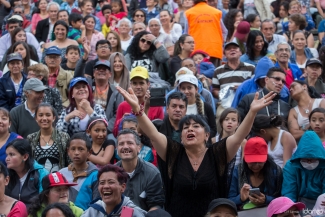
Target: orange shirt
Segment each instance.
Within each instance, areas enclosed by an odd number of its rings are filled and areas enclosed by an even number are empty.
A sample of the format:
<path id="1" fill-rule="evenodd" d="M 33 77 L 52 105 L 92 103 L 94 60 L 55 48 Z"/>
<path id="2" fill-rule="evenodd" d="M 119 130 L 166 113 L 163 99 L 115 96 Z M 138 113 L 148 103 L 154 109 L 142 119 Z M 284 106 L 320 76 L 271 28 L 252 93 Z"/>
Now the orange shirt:
<path id="1" fill-rule="evenodd" d="M 195 50 L 199 49 L 204 51 L 208 53 L 212 57 L 222 59 L 223 53 L 223 41 L 221 24 L 220 24 L 222 17 L 222 12 L 219 10 L 210 6 L 206 3 L 200 2 L 185 12 L 186 17 L 188 22 L 188 34 L 194 38 L 195 44 Z"/>

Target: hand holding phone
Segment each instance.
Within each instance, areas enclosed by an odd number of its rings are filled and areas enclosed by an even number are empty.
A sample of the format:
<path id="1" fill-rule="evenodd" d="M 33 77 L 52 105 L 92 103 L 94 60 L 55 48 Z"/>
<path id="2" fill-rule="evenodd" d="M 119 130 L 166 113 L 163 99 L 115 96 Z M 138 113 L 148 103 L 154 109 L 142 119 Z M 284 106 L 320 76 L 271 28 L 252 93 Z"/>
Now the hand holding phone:
<path id="1" fill-rule="evenodd" d="M 260 189 L 258 188 L 251 188 L 249 191 L 249 195 L 252 196 L 253 196 L 253 194 L 260 196 L 261 192 L 260 194 Z"/>

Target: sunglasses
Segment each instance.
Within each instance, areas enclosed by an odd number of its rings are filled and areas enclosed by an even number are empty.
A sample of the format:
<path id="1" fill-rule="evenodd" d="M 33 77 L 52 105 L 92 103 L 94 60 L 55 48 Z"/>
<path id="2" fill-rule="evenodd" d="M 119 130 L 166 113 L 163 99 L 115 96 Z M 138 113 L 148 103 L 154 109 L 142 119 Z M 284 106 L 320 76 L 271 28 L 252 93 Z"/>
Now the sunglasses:
<path id="1" fill-rule="evenodd" d="M 280 81 L 284 84 L 287 82 L 279 77 L 270 77 L 268 78 L 272 78 L 278 82 L 280 82 Z"/>
<path id="2" fill-rule="evenodd" d="M 144 15 L 137 14 L 137 15 L 134 16 L 136 17 L 144 17 Z"/>
<path id="3" fill-rule="evenodd" d="M 143 38 L 139 40 L 143 43 L 145 43 L 150 46 L 151 46 L 152 42 L 150 41 L 148 41 Z"/>

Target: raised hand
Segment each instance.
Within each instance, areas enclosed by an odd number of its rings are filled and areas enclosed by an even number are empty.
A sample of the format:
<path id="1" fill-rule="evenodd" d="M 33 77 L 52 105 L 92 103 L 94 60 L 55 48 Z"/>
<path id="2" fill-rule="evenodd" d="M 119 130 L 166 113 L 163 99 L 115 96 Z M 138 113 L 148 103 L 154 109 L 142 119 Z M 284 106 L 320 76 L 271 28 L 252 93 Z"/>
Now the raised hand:
<path id="1" fill-rule="evenodd" d="M 250 110 L 254 112 L 257 112 L 263 108 L 269 105 L 273 102 L 272 99 L 278 94 L 270 90 L 270 92 L 269 93 L 260 99 L 258 99 L 259 95 L 259 92 L 256 92 L 255 95 L 254 99 L 251 104 L 250 106 Z"/>
<path id="2" fill-rule="evenodd" d="M 130 89 L 129 87 L 128 91 L 125 90 L 119 86 L 116 87 L 116 88 L 119 92 L 124 98 L 132 108 L 132 110 L 136 113 L 140 111 L 140 107 L 138 99 L 134 93 L 131 87 Z"/>

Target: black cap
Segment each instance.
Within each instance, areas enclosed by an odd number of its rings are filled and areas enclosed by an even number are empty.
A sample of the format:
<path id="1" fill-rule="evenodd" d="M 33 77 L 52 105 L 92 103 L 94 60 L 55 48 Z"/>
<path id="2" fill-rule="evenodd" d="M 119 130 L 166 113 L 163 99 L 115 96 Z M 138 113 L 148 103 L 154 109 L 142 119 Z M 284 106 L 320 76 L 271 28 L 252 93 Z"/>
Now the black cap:
<path id="1" fill-rule="evenodd" d="M 236 204 L 232 201 L 228 199 L 224 198 L 218 198 L 220 199 L 215 199 L 211 201 L 208 207 L 208 212 L 210 212 L 217 207 L 223 205 L 227 206 L 232 210 L 233 210 L 236 215 L 238 215 Z"/>
<path id="2" fill-rule="evenodd" d="M 171 217 L 171 215 L 169 213 L 162 209 L 155 209 L 157 210 L 150 211 L 144 216 L 146 217 Z"/>
<path id="3" fill-rule="evenodd" d="M 305 67 L 306 67 L 312 64 L 319 64 L 322 68 L 322 64 L 320 60 L 316 58 L 311 58 L 307 60 Z"/>
<path id="4" fill-rule="evenodd" d="M 22 57 L 20 53 L 12 53 L 8 55 L 7 56 L 7 61 L 8 63 L 14 60 L 16 60 L 23 61 Z"/>
<path id="5" fill-rule="evenodd" d="M 225 50 L 227 46 L 232 45 L 236 45 L 234 46 L 240 47 L 238 43 L 233 41 L 229 41 L 231 42 L 225 43 L 224 48 Z"/>

